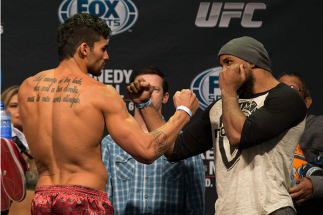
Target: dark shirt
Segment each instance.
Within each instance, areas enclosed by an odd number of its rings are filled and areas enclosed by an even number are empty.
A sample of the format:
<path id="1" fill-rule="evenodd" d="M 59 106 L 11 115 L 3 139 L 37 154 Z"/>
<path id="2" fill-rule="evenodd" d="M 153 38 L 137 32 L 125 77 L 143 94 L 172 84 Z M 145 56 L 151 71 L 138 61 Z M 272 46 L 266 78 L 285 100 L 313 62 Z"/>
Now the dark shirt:
<path id="1" fill-rule="evenodd" d="M 246 97 L 239 97 L 242 99 L 257 97 L 269 93 L 265 101 L 265 105 L 253 111 L 251 115 L 246 120 L 243 126 L 239 148 L 240 149 L 246 149 L 262 143 L 275 137 L 284 131 L 295 126 L 303 120 L 306 114 L 306 107 L 303 99 L 297 92 L 283 83 L 280 83 L 275 87 L 265 92 Z M 175 143 L 173 153 L 169 161 L 178 161 L 199 154 L 212 148 L 213 147 L 212 136 L 212 132 L 218 133 L 211 130 L 210 114 L 210 110 L 218 100 L 209 105 L 208 107 L 202 114 L 201 118 L 188 126 L 183 133 L 178 136 Z M 239 103 L 241 109 L 244 104 L 243 103 Z"/>

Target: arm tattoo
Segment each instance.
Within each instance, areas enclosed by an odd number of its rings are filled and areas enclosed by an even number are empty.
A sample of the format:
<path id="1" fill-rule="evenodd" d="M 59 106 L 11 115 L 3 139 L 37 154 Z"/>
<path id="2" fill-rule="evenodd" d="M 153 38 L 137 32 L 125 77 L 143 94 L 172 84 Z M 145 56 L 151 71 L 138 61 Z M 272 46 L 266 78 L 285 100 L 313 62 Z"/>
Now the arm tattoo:
<path id="1" fill-rule="evenodd" d="M 168 141 L 167 136 L 164 132 L 157 130 L 151 131 L 155 138 L 154 141 L 154 149 L 156 156 L 156 157 L 160 157 L 161 155 L 165 153 L 165 152 L 168 147 Z"/>

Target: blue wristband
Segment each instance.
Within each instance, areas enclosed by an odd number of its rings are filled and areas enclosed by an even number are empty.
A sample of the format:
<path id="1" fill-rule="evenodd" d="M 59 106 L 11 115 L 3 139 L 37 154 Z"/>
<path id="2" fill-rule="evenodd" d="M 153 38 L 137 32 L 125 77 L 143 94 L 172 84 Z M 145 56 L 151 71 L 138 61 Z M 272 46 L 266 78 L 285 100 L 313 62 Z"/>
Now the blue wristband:
<path id="1" fill-rule="evenodd" d="M 151 104 L 151 100 L 149 99 L 146 103 L 136 104 L 136 107 L 140 109 L 150 105 Z"/>
<path id="2" fill-rule="evenodd" d="M 189 108 L 186 107 L 181 105 L 182 106 L 178 106 L 176 109 L 176 112 L 178 110 L 182 110 L 186 112 L 191 118 L 192 116 L 192 114 Z"/>

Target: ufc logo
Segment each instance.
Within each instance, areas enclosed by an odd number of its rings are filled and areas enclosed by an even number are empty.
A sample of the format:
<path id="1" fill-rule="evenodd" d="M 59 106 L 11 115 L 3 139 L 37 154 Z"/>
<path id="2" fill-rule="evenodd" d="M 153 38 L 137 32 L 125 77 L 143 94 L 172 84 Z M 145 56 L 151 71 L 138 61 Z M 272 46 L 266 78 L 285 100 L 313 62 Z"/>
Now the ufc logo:
<path id="1" fill-rule="evenodd" d="M 195 22 L 196 26 L 201 27 L 215 27 L 220 19 L 218 27 L 228 28 L 231 18 L 241 18 L 242 15 L 241 26 L 247 28 L 258 28 L 262 26 L 262 21 L 251 21 L 255 10 L 265 10 L 267 6 L 263 3 L 247 3 L 245 6 L 245 3 L 225 3 L 223 8 L 222 15 L 221 11 L 223 3 L 214 2 L 211 7 L 209 2 L 201 2 L 199 8 Z M 220 16 L 221 14 L 221 18 L 219 18 Z M 209 11 L 209 16 L 208 14 Z"/>

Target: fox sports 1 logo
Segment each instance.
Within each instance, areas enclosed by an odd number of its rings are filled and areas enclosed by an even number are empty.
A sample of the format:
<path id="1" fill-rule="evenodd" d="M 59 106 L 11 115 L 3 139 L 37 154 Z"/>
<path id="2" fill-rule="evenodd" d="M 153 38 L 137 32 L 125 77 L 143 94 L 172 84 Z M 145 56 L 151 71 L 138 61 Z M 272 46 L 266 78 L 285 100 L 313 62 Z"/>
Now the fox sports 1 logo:
<path id="1" fill-rule="evenodd" d="M 198 99 L 200 105 L 199 107 L 204 110 L 214 101 L 220 98 L 221 98 L 221 91 L 219 87 L 219 74 L 222 69 L 221 67 L 215 67 L 204 71 L 197 75 L 192 82 L 190 87 L 191 91 L 195 93 Z"/>
<path id="2" fill-rule="evenodd" d="M 113 35 L 121 33 L 127 30 L 134 25 L 138 17 L 138 11 L 135 5 L 132 1 L 128 0 L 68 0 L 64 0 L 59 7 L 58 14 L 59 19 L 62 24 L 67 18 L 72 16 L 77 13 L 89 13 L 100 18 L 105 21 L 111 29 Z"/>

